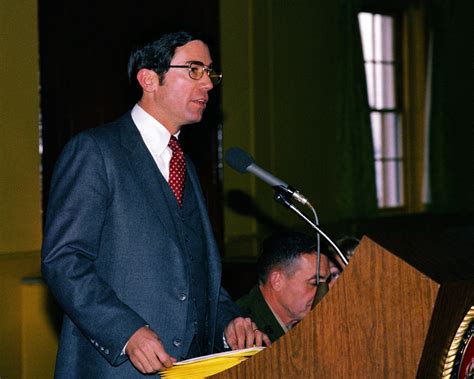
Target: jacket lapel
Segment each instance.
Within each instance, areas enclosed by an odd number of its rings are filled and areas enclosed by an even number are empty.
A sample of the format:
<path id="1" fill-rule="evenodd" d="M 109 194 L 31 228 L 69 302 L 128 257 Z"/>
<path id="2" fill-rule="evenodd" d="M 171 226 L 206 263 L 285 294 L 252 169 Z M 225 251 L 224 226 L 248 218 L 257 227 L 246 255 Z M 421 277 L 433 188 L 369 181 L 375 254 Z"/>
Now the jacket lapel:
<path id="1" fill-rule="evenodd" d="M 160 180 L 162 180 L 161 174 L 154 160 L 144 142 L 129 113 L 121 119 L 121 140 L 122 144 L 129 152 L 128 158 L 132 172 L 143 191 L 150 205 L 166 231 L 169 233 L 170 237 L 177 237 L 177 231 L 173 222 L 171 211 L 169 208 L 163 188 Z M 171 239 L 176 240 L 176 238 Z"/>

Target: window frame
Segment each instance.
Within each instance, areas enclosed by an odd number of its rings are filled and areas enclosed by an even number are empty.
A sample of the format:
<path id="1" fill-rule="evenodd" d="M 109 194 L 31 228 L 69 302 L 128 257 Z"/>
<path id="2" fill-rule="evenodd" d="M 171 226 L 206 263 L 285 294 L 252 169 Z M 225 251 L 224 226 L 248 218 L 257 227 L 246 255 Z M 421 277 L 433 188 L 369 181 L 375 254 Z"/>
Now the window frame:
<path id="1" fill-rule="evenodd" d="M 379 206 L 377 198 L 378 211 L 383 215 L 419 212 L 425 209 L 425 200 L 423 196 L 423 184 L 425 164 L 425 111 L 426 55 L 425 51 L 427 44 L 425 38 L 424 9 L 420 6 L 410 6 L 403 9 L 386 9 L 379 7 L 361 8 L 356 16 L 363 12 L 393 17 L 394 23 L 394 41 L 395 99 L 396 103 L 394 108 L 374 108 L 369 105 L 369 112 L 393 112 L 401 118 L 401 133 L 402 181 L 400 190 L 402 199 L 402 204 L 398 206 Z M 374 153 L 374 168 L 377 161 Z M 364 66 L 369 60 L 364 59 Z"/>

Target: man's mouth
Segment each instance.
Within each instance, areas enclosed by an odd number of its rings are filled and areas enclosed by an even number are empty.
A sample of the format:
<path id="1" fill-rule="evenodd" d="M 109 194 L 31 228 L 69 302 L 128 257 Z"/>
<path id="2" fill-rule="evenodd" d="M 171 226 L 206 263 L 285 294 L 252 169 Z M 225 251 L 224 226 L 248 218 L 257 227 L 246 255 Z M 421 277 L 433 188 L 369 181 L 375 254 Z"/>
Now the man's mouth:
<path id="1" fill-rule="evenodd" d="M 205 108 L 207 103 L 207 99 L 196 99 L 198 100 L 194 100 L 192 101 L 200 106 L 200 107 Z"/>

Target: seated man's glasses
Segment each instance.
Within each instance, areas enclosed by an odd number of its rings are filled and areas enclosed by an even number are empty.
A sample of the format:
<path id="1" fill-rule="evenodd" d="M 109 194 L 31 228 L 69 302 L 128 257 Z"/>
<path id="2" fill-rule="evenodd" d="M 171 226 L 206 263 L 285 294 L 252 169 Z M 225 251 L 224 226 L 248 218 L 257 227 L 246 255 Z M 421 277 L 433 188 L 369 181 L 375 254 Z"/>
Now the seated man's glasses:
<path id="1" fill-rule="evenodd" d="M 213 85 L 216 85 L 220 83 L 222 79 L 222 73 L 218 73 L 211 67 L 205 65 L 201 62 L 197 61 L 193 61 L 186 65 L 170 65 L 169 68 L 187 68 L 188 70 L 189 77 L 194 80 L 200 80 L 203 76 L 205 71 L 210 79 Z"/>

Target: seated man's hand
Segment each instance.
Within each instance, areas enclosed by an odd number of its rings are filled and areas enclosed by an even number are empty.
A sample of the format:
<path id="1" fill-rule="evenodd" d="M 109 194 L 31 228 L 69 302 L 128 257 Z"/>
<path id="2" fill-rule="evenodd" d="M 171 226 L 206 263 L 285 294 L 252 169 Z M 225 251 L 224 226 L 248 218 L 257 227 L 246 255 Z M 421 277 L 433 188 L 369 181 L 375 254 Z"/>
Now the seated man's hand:
<path id="1" fill-rule="evenodd" d="M 249 318 L 237 317 L 228 324 L 224 331 L 225 338 L 229 346 L 232 350 L 253 347 L 254 345 L 261 346 L 264 342 L 267 347 L 271 345 L 270 340 L 266 334 L 259 330 L 254 322 Z"/>
<path id="2" fill-rule="evenodd" d="M 130 338 L 126 347 L 125 351 L 133 365 L 141 372 L 145 374 L 157 373 L 156 372 L 172 366 L 176 359 L 168 354 L 158 336 L 154 331 L 149 328 L 144 326 L 136 331 Z"/>

